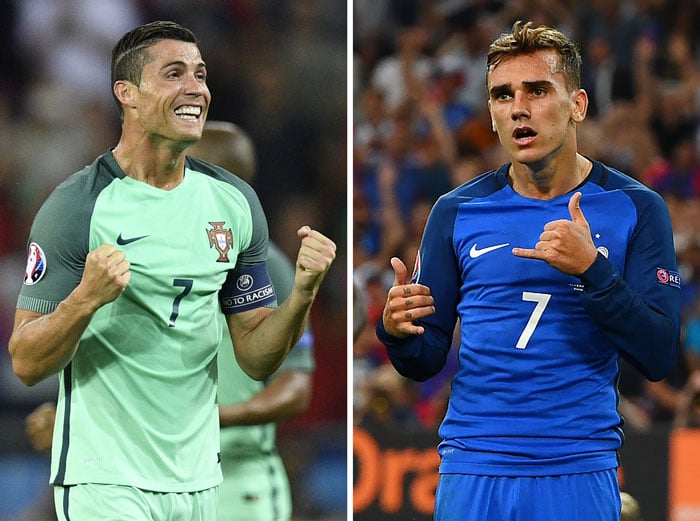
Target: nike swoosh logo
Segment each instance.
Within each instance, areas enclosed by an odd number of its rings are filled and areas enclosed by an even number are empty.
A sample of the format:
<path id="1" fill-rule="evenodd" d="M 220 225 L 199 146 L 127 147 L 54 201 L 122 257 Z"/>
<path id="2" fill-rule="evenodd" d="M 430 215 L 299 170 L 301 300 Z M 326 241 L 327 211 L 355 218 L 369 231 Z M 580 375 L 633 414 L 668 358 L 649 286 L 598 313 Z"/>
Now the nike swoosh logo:
<path id="1" fill-rule="evenodd" d="M 472 245 L 468 255 L 472 258 L 476 258 L 480 256 L 498 249 L 505 247 L 509 245 L 509 243 L 505 243 L 487 247 L 480 249 L 477 248 L 477 244 L 476 243 Z"/>
<path id="2" fill-rule="evenodd" d="M 140 236 L 128 238 L 123 238 L 121 233 L 120 233 L 116 241 L 118 245 L 126 245 L 142 239 L 148 237 L 149 235 Z"/>

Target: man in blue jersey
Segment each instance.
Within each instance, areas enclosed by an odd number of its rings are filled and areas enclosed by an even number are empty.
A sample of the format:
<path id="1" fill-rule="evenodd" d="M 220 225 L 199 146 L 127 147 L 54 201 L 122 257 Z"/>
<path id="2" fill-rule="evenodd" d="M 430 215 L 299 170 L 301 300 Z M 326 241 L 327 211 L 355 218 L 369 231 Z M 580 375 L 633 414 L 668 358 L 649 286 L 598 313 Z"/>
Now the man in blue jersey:
<path id="1" fill-rule="evenodd" d="M 200 139 L 211 99 L 206 81 L 207 69 L 192 31 L 178 24 L 159 20 L 136 28 L 119 39 L 112 52 L 112 83 L 123 126 L 118 144 L 57 187 L 38 211 L 30 232 L 28 258 L 9 347 L 15 373 L 30 386 L 58 372 L 59 391 L 52 444 L 51 479 L 60 521 L 129 520 L 209 521 L 215 519 L 221 480 L 216 358 L 223 334 L 230 334 L 239 366 L 249 377 L 262 381 L 275 371 L 304 332 L 310 310 L 323 279 L 335 257 L 335 244 L 321 233 L 303 225 L 298 231 L 300 244 L 290 296 L 278 306 L 267 268 L 268 224 L 257 196 L 249 184 L 216 165 L 185 155 L 186 149 Z"/>
<path id="2" fill-rule="evenodd" d="M 617 411 L 618 358 L 623 356 L 650 380 L 659 380 L 674 366 L 679 352 L 680 284 L 668 211 L 660 196 L 624 174 L 577 153 L 576 125 L 585 119 L 589 98 L 580 85 L 580 56 L 577 46 L 556 29 L 518 22 L 490 45 L 487 60 L 488 105 L 494 130 L 511 161 L 451 191 L 436 202 L 427 221 L 411 281 L 404 263 L 395 257 L 391 261 L 395 276 L 377 331 L 399 373 L 421 381 L 438 373 L 445 363 L 455 325 L 459 321 L 459 367 L 453 381 L 448 409 L 439 429 L 440 478 L 435 501 L 436 521 L 549 521 L 553 520 L 618 521 L 622 504 L 617 481 L 618 451 L 623 443 L 622 420 Z"/>

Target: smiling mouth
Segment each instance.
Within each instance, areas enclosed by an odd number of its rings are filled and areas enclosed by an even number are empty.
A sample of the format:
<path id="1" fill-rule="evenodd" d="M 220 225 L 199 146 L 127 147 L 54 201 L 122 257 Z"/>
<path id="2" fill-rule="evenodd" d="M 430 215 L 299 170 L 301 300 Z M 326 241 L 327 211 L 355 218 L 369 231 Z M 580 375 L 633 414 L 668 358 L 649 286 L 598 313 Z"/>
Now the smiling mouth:
<path id="1" fill-rule="evenodd" d="M 194 106 L 184 105 L 186 106 L 181 106 L 175 109 L 174 114 L 179 118 L 188 121 L 197 121 L 201 117 L 202 113 L 202 107 L 198 106 Z"/>

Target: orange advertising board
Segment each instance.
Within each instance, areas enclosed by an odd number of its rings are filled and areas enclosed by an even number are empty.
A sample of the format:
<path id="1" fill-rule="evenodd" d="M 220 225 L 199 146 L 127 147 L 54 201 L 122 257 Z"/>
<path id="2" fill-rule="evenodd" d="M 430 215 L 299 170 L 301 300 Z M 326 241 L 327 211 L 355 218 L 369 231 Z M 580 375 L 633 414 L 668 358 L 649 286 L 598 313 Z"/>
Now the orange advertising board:
<path id="1" fill-rule="evenodd" d="M 417 446 L 388 447 L 382 446 L 375 436 L 360 428 L 355 428 L 353 436 L 353 454 L 355 462 L 355 476 L 353 490 L 353 508 L 356 519 L 375 519 L 376 515 L 388 520 L 392 516 L 405 519 L 409 511 L 413 519 L 431 519 L 433 510 L 435 492 L 438 480 L 439 457 L 434 446 L 424 445 L 423 436 L 416 440 Z"/>
<path id="2" fill-rule="evenodd" d="M 438 436 L 434 430 L 405 430 L 363 425 L 355 427 L 353 437 L 353 521 L 431 521 L 438 478 L 439 457 L 437 452 Z M 648 521 L 700 521 L 700 517 L 691 517 L 693 504 L 683 499 L 676 518 L 668 517 L 670 429 L 666 426 L 643 432 L 630 430 L 620 455 L 619 481 L 621 488 L 638 500 L 642 513 L 642 518 Z M 686 492 L 678 499 L 700 493 L 700 462 L 697 435 L 687 434 L 676 444 L 676 458 L 681 463 L 675 470 L 680 472 L 677 485 Z M 687 441 L 692 436 L 694 441 Z"/>
<path id="3" fill-rule="evenodd" d="M 669 521 L 700 521 L 700 429 L 677 429 L 672 432 L 670 437 L 669 472 Z"/>

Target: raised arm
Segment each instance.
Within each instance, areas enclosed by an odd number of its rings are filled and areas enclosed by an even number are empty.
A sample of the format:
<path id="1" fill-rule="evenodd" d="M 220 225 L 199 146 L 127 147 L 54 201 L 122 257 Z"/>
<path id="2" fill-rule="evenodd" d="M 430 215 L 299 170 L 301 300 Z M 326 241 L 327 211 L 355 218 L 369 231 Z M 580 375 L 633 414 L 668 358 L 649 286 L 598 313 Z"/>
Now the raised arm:
<path id="1" fill-rule="evenodd" d="M 659 196 L 647 197 L 638 201 L 639 221 L 629 247 L 624 277 L 604 255 L 596 251 L 591 239 L 590 227 L 580 208 L 581 195 L 577 192 L 571 197 L 569 205 L 572 220 L 559 220 L 548 223 L 534 249 L 513 248 L 513 253 L 518 256 L 545 261 L 560 271 L 578 276 L 582 281 L 584 289 L 581 295 L 581 302 L 595 322 L 615 344 L 626 359 L 651 381 L 661 380 L 673 367 L 679 354 L 680 320 L 680 278 L 677 271 L 670 219 L 665 205 Z"/>
<path id="2" fill-rule="evenodd" d="M 458 271 L 451 243 L 451 231 L 453 227 L 455 206 L 442 200 L 434 206 L 425 228 L 412 280 L 409 280 L 407 267 L 399 258 L 392 258 L 391 263 L 395 276 L 392 286 L 389 290 L 382 318 L 377 325 L 376 331 L 378 339 L 385 345 L 392 363 L 399 373 L 414 380 L 423 381 L 435 375 L 444 367 L 450 347 L 456 320 L 456 305 L 459 288 Z"/>
<path id="3" fill-rule="evenodd" d="M 297 231 L 298 235 L 301 239 L 301 245 L 296 261 L 294 286 L 288 298 L 277 308 L 260 307 L 252 310 L 226 315 L 238 363 L 251 378 L 258 380 L 265 379 L 277 369 L 293 345 L 297 343 L 303 332 L 313 303 L 321 283 L 335 258 L 336 244 L 319 232 L 304 226 Z"/>
<path id="4" fill-rule="evenodd" d="M 79 341 L 95 312 L 103 305 L 116 299 L 125 289 L 130 279 L 130 265 L 123 252 L 110 245 L 105 244 L 87 254 L 84 272 L 80 283 L 51 313 L 43 314 L 23 309 L 17 309 L 12 333 L 9 342 L 9 349 L 15 373 L 26 384 L 31 386 L 58 372 L 68 364 L 76 352 Z"/>

